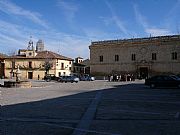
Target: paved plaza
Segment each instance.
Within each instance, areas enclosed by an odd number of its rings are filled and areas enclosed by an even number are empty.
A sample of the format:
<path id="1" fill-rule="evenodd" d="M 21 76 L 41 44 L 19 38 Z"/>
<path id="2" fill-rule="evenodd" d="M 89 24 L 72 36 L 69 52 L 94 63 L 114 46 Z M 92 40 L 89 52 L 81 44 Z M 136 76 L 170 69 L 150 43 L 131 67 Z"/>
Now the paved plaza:
<path id="1" fill-rule="evenodd" d="M 126 82 L 110 82 L 103 80 L 99 81 L 72 83 L 47 82 L 41 81 L 32 81 L 33 88 L 0 88 L 1 96 L 0 100 L 2 105 L 0 109 L 0 135 L 180 135 L 180 89 L 172 88 L 164 89 L 166 88 L 152 89 L 144 85 L 144 81 Z"/>

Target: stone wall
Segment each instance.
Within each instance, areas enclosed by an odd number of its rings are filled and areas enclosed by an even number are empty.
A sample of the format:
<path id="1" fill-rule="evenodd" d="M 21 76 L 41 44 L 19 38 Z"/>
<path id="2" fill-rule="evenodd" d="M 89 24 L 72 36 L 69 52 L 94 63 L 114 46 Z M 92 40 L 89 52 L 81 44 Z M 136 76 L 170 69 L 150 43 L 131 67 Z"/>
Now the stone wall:
<path id="1" fill-rule="evenodd" d="M 143 67 L 147 67 L 148 68 L 148 72 L 150 75 L 156 73 L 172 73 L 176 74 L 180 73 L 180 38 L 170 39 L 172 38 L 165 40 L 159 40 L 158 37 L 156 41 L 156 39 L 152 41 L 148 40 L 140 42 L 126 42 L 126 41 L 118 43 L 111 41 L 113 42 L 108 42 L 102 41 L 104 42 L 98 42 L 95 44 L 92 43 L 90 47 L 91 73 L 92 74 L 110 74 L 114 72 L 114 71 L 119 72 L 138 72 L 139 68 Z M 172 52 L 177 52 L 177 60 L 172 60 Z M 152 53 L 156 53 L 156 60 L 152 60 Z M 119 61 L 115 61 L 115 55 L 119 55 Z M 132 62 L 132 54 L 135 54 L 136 59 Z M 103 56 L 103 62 L 100 62 L 99 56 Z"/>

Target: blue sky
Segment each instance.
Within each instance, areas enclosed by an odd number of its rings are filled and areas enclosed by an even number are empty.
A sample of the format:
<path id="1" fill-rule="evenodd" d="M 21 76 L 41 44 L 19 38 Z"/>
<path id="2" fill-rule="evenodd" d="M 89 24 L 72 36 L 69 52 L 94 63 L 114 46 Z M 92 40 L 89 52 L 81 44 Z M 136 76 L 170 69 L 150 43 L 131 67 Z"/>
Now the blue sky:
<path id="1" fill-rule="evenodd" d="M 19 49 L 25 49 L 30 38 L 31 35 L 35 44 L 39 38 L 44 41 L 46 49 L 53 51 L 72 58 L 79 56 L 86 58 L 89 58 L 89 49 L 88 47 L 91 43 L 91 41 L 104 40 L 122 39 L 126 38 L 155 36 L 176 34 L 180 34 L 180 0 L 0 0 L 0 52 L 2 53 L 11 54 Z"/>

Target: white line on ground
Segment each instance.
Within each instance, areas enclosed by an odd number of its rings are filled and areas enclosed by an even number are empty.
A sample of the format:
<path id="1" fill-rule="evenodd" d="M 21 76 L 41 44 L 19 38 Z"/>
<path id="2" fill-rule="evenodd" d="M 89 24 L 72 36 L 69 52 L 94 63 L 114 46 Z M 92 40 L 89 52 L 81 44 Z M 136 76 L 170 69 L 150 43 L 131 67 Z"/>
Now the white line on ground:
<path id="1" fill-rule="evenodd" d="M 165 114 L 165 113 L 153 112 L 140 111 L 126 110 L 119 109 L 117 110 L 112 110 L 111 108 L 111 111 L 124 112 L 137 113 L 145 114 L 149 114 L 158 115 Z M 166 113 L 167 115 L 174 115 L 174 113 Z M 99 110 L 103 110 L 104 111 L 108 109 L 97 109 Z"/>
<path id="2" fill-rule="evenodd" d="M 93 130 L 89 130 L 85 129 L 75 128 L 68 126 L 62 126 L 56 123 L 60 122 L 67 123 L 65 122 L 70 123 L 72 123 L 78 120 L 73 121 L 75 120 L 68 120 L 70 121 L 62 120 L 56 120 L 48 119 L 50 120 L 45 119 L 41 120 L 43 119 L 34 119 L 28 118 L 30 119 L 24 118 L 17 118 L 1 119 L 0 117 L 0 121 L 15 121 L 30 122 L 38 122 L 42 124 L 46 124 L 45 125 L 58 127 L 60 128 L 71 129 L 81 132 L 86 133 L 84 134 L 88 133 L 92 133 L 104 135 L 120 135 L 122 134 L 117 134 L 105 132 L 101 132 Z"/>
<path id="3" fill-rule="evenodd" d="M 173 102 L 159 101 L 155 101 L 154 99 L 154 101 L 140 100 L 130 100 L 126 99 L 122 100 L 124 99 L 117 100 L 119 99 L 115 99 L 113 100 L 118 101 L 123 102 L 121 101 L 130 102 L 144 102 L 153 103 L 157 103 L 170 104 L 180 104 L 180 102 Z M 111 100 L 112 100 L 112 99 L 111 98 Z"/>
<path id="4" fill-rule="evenodd" d="M 11 118 L 6 118 L 0 117 L 0 121 L 14 121 L 29 122 L 45 122 L 49 123 L 47 122 L 61 123 L 61 122 L 64 123 L 76 123 L 79 121 L 77 120 L 64 120 L 56 118 L 22 118 L 24 117 L 20 118 L 13 117 Z"/>
<path id="5" fill-rule="evenodd" d="M 117 134 L 105 132 L 101 132 L 93 130 L 89 130 L 85 129 L 75 128 L 67 126 L 61 126 L 57 124 L 47 123 L 42 123 L 44 124 L 52 126 L 56 126 L 61 128 L 72 129 L 78 131 L 79 131 L 79 133 L 81 132 L 82 134 L 82 132 L 86 134 L 87 133 L 92 133 L 104 135 L 123 135 L 121 134 Z M 81 134 L 77 134 L 79 135 Z"/>
<path id="6" fill-rule="evenodd" d="M 100 100 L 102 92 L 97 92 L 96 97 L 95 95 L 94 101 L 93 99 L 87 110 L 83 116 L 81 120 L 77 126 L 77 129 L 79 129 L 88 130 L 90 126 L 91 122 L 92 121 L 96 111 L 98 103 L 100 102 Z M 75 131 L 71 134 L 74 135 L 86 135 L 87 132 L 81 132 L 80 130 L 73 130 Z"/>
<path id="7" fill-rule="evenodd" d="M 177 93 L 176 95 L 166 95 L 168 94 L 161 95 L 157 95 L 147 94 L 149 93 L 145 94 L 131 94 L 121 93 L 121 96 L 135 96 L 148 97 L 177 97 Z M 105 99 L 109 99 L 107 98 L 102 98 Z M 118 96 L 119 96 L 119 95 L 118 94 Z"/>

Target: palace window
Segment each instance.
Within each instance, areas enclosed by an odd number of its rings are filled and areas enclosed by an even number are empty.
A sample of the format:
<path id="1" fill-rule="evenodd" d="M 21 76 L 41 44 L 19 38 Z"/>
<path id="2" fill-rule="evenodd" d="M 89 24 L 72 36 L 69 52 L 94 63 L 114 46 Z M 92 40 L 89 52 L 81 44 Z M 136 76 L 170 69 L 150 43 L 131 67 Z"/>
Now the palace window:
<path id="1" fill-rule="evenodd" d="M 64 63 L 61 63 L 61 70 L 64 70 Z"/>
<path id="2" fill-rule="evenodd" d="M 115 61 L 119 61 L 119 55 L 115 55 Z"/>
<path id="3" fill-rule="evenodd" d="M 134 61 L 136 60 L 136 55 L 134 54 L 131 55 L 131 60 Z"/>
<path id="4" fill-rule="evenodd" d="M 102 55 L 100 56 L 99 57 L 100 62 L 103 62 L 103 56 Z"/>
<path id="5" fill-rule="evenodd" d="M 32 68 L 32 62 L 29 62 L 29 68 Z"/>
<path id="6" fill-rule="evenodd" d="M 156 60 L 157 58 L 156 57 L 156 53 L 152 53 L 152 60 Z"/>
<path id="7" fill-rule="evenodd" d="M 177 60 L 177 52 L 173 52 L 172 55 L 172 60 Z"/>

